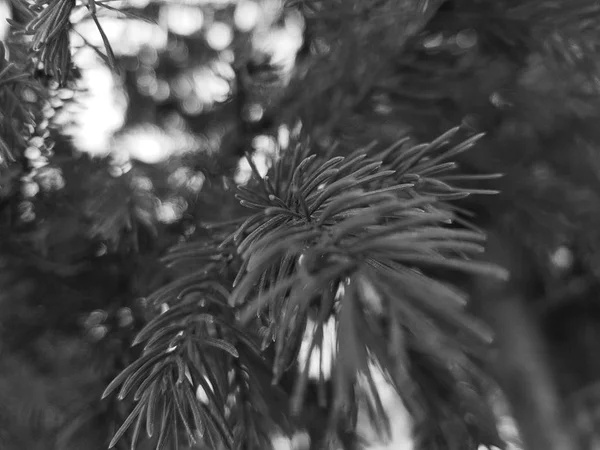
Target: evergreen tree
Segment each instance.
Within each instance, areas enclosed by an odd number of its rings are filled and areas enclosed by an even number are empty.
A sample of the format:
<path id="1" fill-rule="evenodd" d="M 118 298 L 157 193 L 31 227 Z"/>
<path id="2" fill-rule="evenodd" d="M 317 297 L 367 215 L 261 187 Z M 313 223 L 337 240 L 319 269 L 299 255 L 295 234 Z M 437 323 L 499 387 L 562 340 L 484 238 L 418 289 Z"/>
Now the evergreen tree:
<path id="1" fill-rule="evenodd" d="M 507 398 L 526 450 L 594 449 L 597 444 L 595 386 L 600 376 L 596 361 L 600 311 L 594 302 L 598 283 L 599 168 L 597 144 L 600 6 L 595 1 L 355 0 L 123 1 L 11 0 L 11 30 L 0 50 L 0 449 L 192 448 L 271 449 L 276 435 L 289 436 L 293 448 L 368 448 L 375 439 L 390 439 L 398 425 L 385 406 L 384 385 L 390 386 L 410 415 L 414 448 L 458 450 L 507 445 L 498 406 Z M 107 66 L 127 105 L 122 125 L 98 156 L 87 154 L 74 134 L 86 99 L 84 53 L 92 50 Z"/>

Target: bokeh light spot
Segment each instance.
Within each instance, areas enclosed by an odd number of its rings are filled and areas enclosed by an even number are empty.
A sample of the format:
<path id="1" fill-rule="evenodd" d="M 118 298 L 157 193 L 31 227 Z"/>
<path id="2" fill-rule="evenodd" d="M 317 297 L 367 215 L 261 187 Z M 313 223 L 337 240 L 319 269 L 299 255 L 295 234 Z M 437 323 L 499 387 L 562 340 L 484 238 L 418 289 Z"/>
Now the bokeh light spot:
<path id="1" fill-rule="evenodd" d="M 204 16 L 203 11 L 199 8 L 194 6 L 175 4 L 166 4 L 161 9 L 161 14 L 162 18 L 171 32 L 178 35 L 187 36 L 191 35 L 201 30 L 204 24 Z"/>
<path id="2" fill-rule="evenodd" d="M 226 49 L 231 43 L 233 39 L 233 32 L 231 28 L 227 24 L 220 22 L 214 22 L 206 32 L 206 38 L 207 42 L 211 48 L 218 51 Z"/>
<path id="3" fill-rule="evenodd" d="M 236 26 L 240 31 L 247 32 L 253 29 L 256 25 L 259 19 L 260 9 L 258 5 L 253 1 L 245 1 L 243 0 L 238 3 L 234 15 L 234 21 Z"/>

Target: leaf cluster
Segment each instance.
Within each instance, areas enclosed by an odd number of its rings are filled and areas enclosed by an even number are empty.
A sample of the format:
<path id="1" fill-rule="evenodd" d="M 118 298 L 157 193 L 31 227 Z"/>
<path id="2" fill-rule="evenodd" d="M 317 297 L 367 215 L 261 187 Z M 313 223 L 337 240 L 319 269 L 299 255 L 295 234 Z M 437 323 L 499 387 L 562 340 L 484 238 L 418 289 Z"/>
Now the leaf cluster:
<path id="1" fill-rule="evenodd" d="M 136 439 L 144 422 L 149 436 L 154 430 L 155 413 L 161 416 L 159 446 L 177 438 L 180 428 L 193 440 L 199 430 L 231 449 L 241 444 L 232 437 L 235 433 L 254 433 L 253 444 L 268 443 L 267 437 L 274 429 L 264 390 L 269 384 L 253 379 L 256 360 L 270 368 L 275 386 L 287 372 L 298 370 L 289 403 L 292 418 L 301 413 L 308 383 L 311 357 L 320 357 L 318 380 L 321 401 L 329 404 L 331 424 L 356 422 L 358 404 L 365 405 L 372 423 L 388 433 L 385 413 L 373 376 L 378 369 L 395 388 L 417 418 L 424 418 L 429 407 L 425 405 L 409 354 L 425 355 L 444 367 L 455 363 L 462 368 L 447 373 L 463 381 L 482 377 L 463 352 L 474 355 L 492 340 L 489 329 L 463 312 L 467 295 L 435 278 L 435 269 L 505 277 L 505 271 L 472 258 L 483 251 L 484 234 L 471 226 L 450 201 L 474 193 L 493 193 L 455 186 L 453 157 L 472 146 L 480 136 L 449 146 L 459 129 L 453 129 L 429 144 L 406 147 L 403 141 L 387 149 L 363 148 L 346 157 L 309 155 L 310 145 L 299 144 L 275 161 L 267 176 L 261 177 L 249 157 L 255 178 L 245 187 L 239 187 L 238 198 L 243 206 L 256 212 L 241 220 L 219 227 L 212 242 L 181 244 L 164 257 L 166 264 L 196 267 L 147 298 L 150 307 L 164 311 L 151 320 L 134 343 L 146 343 L 142 357 L 118 376 L 107 389 L 106 396 L 120 386 L 119 399 L 135 390 L 136 407 L 112 441 L 113 445 L 135 421 L 134 435 Z M 325 326 L 332 318 L 336 325 L 334 353 L 330 356 L 333 367 L 331 375 L 324 373 Z M 243 413 L 244 402 L 231 403 L 226 399 L 242 395 L 253 398 L 252 413 Z M 307 360 L 298 365 L 297 361 L 306 331 L 309 335 Z M 325 384 L 330 376 L 334 389 L 330 403 L 326 402 Z M 223 275 L 237 266 L 234 282 Z M 199 407 L 195 395 L 200 389 L 202 400 Z M 484 401 L 470 403 L 484 409 Z"/>
<path id="2" fill-rule="evenodd" d="M 38 100 L 39 96 L 43 95 L 43 91 L 40 85 L 32 76 L 27 67 L 24 67 L 23 62 L 17 59 L 17 63 L 9 60 L 6 46 L 0 42 L 0 167 L 8 163 L 17 161 L 21 157 L 21 153 L 27 146 L 28 138 L 34 137 L 35 128 L 39 119 Z"/>
<path id="3" fill-rule="evenodd" d="M 493 418 L 479 392 L 484 380 L 476 365 L 480 348 L 491 340 L 487 328 L 464 312 L 466 295 L 438 275 L 444 271 L 503 276 L 507 274 L 477 260 L 486 239 L 455 202 L 473 194 L 488 194 L 494 191 L 469 186 L 498 176 L 470 176 L 460 173 L 455 162 L 480 136 L 450 146 L 460 132 L 456 128 L 429 143 L 415 146 L 404 140 L 382 150 L 375 144 L 350 153 L 328 149 L 323 156 L 314 142 L 280 154 L 265 178 L 253 166 L 254 178 L 237 193 L 247 215 L 226 225 L 210 226 L 208 242 L 185 242 L 169 250 L 162 261 L 178 273 L 177 279 L 146 299 L 153 316 L 138 339 L 143 355 L 108 387 L 107 395 L 120 389 L 119 398 L 132 399 L 133 409 L 111 444 L 133 429 L 133 447 L 143 433 L 156 438 L 159 446 L 173 444 L 182 436 L 217 446 L 267 447 L 273 428 L 287 426 L 275 410 L 286 411 L 289 403 L 293 417 L 302 411 L 308 385 L 314 382 L 310 360 L 319 359 L 317 378 L 320 401 L 331 409 L 331 422 L 356 423 L 358 405 L 365 407 L 372 422 L 387 432 L 382 403 L 375 383 L 378 371 L 396 388 L 419 424 L 420 434 L 442 448 L 463 448 L 450 429 L 464 429 L 472 446 L 494 434 Z M 395 141 L 400 133 L 398 123 L 431 129 L 442 105 L 452 111 L 452 123 L 461 120 L 467 91 L 474 90 L 463 78 L 477 64 L 488 67 L 486 76 L 497 70 L 488 57 L 498 47 L 523 59 L 537 51 L 549 60 L 594 63 L 596 5 L 584 0 L 561 6 L 554 2 L 499 2 L 492 9 L 487 1 L 436 2 L 364 2 L 306 0 L 287 3 L 289 8 L 299 8 L 306 20 L 309 57 L 301 61 L 283 101 L 280 122 L 294 123 L 300 118 L 307 134 L 328 140 L 341 135 L 345 146 L 355 148 L 356 136 L 368 139 L 390 132 L 383 140 Z M 85 222 L 85 238 L 109 243 L 112 250 L 119 248 L 125 234 L 132 234 L 132 248 L 138 249 L 138 230 L 155 233 L 154 196 L 130 189 L 128 176 L 106 184 L 103 177 L 91 178 L 75 229 Z M 34 50 L 50 74 L 63 81 L 70 70 L 68 34 L 74 1 L 58 0 L 32 5 L 26 31 L 33 34 Z M 10 94 L 23 77 L 1 59 L 0 94 L 8 98 L 6 118 L 16 115 L 16 122 L 0 120 L 1 135 L 19 139 L 28 120 Z M 473 27 L 480 40 L 475 52 L 424 48 L 425 36 L 440 29 L 451 34 Z M 334 322 L 336 330 L 331 374 L 325 373 L 326 324 Z M 290 398 L 271 385 L 291 374 L 295 381 Z M 499 83 L 486 81 L 484 103 Z M 46 231 L 37 237 L 44 243 L 61 234 Z M 88 8 L 97 24 L 94 1 L 79 6 Z M 390 107 L 394 114 L 371 114 L 380 107 Z M 308 347 L 308 361 L 298 361 L 303 346 Z M 476 416 L 475 424 L 467 424 L 466 416 Z M 111 50 L 98 24 L 110 57 Z"/>
<path id="4" fill-rule="evenodd" d="M 32 41 L 30 47 L 33 56 L 47 75 L 54 78 L 62 85 L 66 84 L 73 74 L 71 39 L 72 26 L 71 17 L 74 11 L 85 8 L 89 11 L 89 15 L 94 22 L 105 46 L 106 56 L 100 54 L 110 65 L 114 67 L 115 58 L 109 41 L 97 17 L 97 4 L 109 9 L 115 9 L 110 6 L 94 0 L 84 1 L 78 4 L 77 0 L 41 0 L 29 3 L 15 2 L 23 18 L 22 22 L 10 19 L 9 22 L 16 33 L 31 36 Z"/>

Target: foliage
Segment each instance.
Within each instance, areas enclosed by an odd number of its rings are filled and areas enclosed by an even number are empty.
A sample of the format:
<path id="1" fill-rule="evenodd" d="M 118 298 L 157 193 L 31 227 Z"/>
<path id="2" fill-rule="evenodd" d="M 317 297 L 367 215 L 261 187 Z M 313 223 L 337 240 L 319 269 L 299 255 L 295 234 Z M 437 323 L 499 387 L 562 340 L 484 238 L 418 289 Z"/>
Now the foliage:
<path id="1" fill-rule="evenodd" d="M 121 54 L 107 32 L 109 20 L 161 22 L 169 13 L 161 2 L 116 7 L 107 2 L 62 0 L 25 3 L 15 0 L 12 38 L 0 48 L 0 288 L 2 348 L 34 380 L 45 370 L 27 361 L 50 341 L 72 345 L 67 363 L 87 367 L 77 385 L 89 394 L 65 401 L 54 423 L 42 412 L 35 444 L 43 448 L 45 436 L 52 436 L 51 448 L 76 448 L 90 429 L 97 429 L 102 446 L 142 448 L 200 448 L 269 448 L 275 435 L 310 429 L 313 447 L 359 446 L 358 421 L 363 414 L 378 434 L 389 437 L 392 428 L 377 382 L 381 374 L 400 396 L 414 423 L 415 445 L 421 448 L 475 449 L 482 445 L 504 446 L 489 397 L 500 376 L 493 372 L 493 332 L 478 313 L 486 299 L 467 304 L 473 280 L 509 280 L 507 269 L 525 278 L 515 267 L 502 268 L 484 256 L 487 229 L 499 229 L 526 252 L 542 307 L 551 309 L 572 297 L 573 285 L 597 286 L 596 192 L 593 144 L 578 144 L 575 158 L 565 156 L 569 144 L 552 146 L 557 128 L 568 120 L 582 140 L 595 138 L 587 127 L 597 116 L 597 4 L 584 0 L 566 3 L 503 0 L 492 4 L 478 0 L 378 2 L 313 0 L 253 3 L 258 19 L 250 26 L 236 24 L 226 45 L 211 45 L 209 33 L 168 31 L 164 48 L 140 47 L 133 55 Z M 125 124 L 114 140 L 123 146 L 149 123 L 169 138 L 188 136 L 191 148 L 151 166 L 114 149 L 107 159 L 78 154 L 63 119 L 81 98 L 76 41 L 92 47 L 127 90 L 130 99 Z M 221 4 L 194 5 L 213 26 L 235 23 L 240 2 Z M 547 257 L 567 243 L 576 252 L 577 270 L 562 271 Z M 263 170 L 257 162 L 256 137 L 273 144 Z M 80 31 L 91 20 L 102 44 L 96 49 Z M 268 44 L 288 36 L 290 52 L 284 59 Z M 0 439 L 8 448 L 26 445 L 10 433 Z M 32 421 L 39 406 L 25 402 L 21 413 Z M 216 80 L 227 94 L 210 98 L 208 86 Z M 335 328 L 333 354 L 326 355 L 328 326 Z M 245 183 L 236 176 L 245 163 L 252 171 Z M 0 399 L 15 400 L 0 388 Z M 75 419 L 86 408 L 94 412 Z"/>
<path id="2" fill-rule="evenodd" d="M 273 375 L 275 384 L 295 363 L 309 317 L 315 328 L 306 361 L 296 381 L 291 402 L 291 413 L 300 413 L 308 379 L 309 360 L 315 348 L 323 348 L 324 326 L 331 316 L 336 317 L 338 340 L 332 380 L 335 388 L 331 413 L 334 421 L 355 421 L 357 399 L 366 395 L 369 413 L 377 427 L 385 415 L 371 373 L 373 366 L 382 368 L 407 401 L 418 405 L 410 377 L 409 349 L 443 360 L 460 351 L 460 343 L 441 345 L 442 336 L 463 335 L 464 346 L 474 339 L 484 344 L 490 341 L 489 331 L 460 312 L 466 296 L 427 276 L 427 267 L 441 267 L 478 273 L 503 275 L 497 268 L 469 260 L 468 254 L 481 252 L 483 235 L 478 231 L 445 228 L 446 223 L 462 222 L 445 202 L 469 192 L 429 177 L 453 169 L 445 160 L 473 145 L 474 138 L 449 149 L 443 148 L 458 130 L 453 130 L 432 143 L 410 148 L 393 158 L 389 157 L 396 146 L 371 155 L 363 150 L 349 156 L 320 160 L 314 155 L 303 158 L 309 147 L 299 146 L 275 163 L 270 175 L 263 178 L 256 171 L 253 189 L 239 187 L 241 205 L 259 211 L 245 219 L 220 245 L 186 245 L 172 250 L 164 259 L 171 264 L 210 264 L 199 274 L 195 271 L 161 288 L 147 299 L 149 305 L 166 310 L 150 321 L 133 343 L 146 342 L 143 357 L 123 371 L 106 390 L 106 396 L 122 384 L 119 399 L 136 389 L 137 405 L 114 439 L 120 437 L 136 418 L 144 416 L 149 437 L 154 431 L 155 397 L 163 398 L 160 443 L 177 432 L 168 433 L 176 410 L 191 441 L 196 433 L 188 421 L 192 415 L 196 429 L 207 430 L 208 436 L 218 436 L 230 448 L 236 441 L 227 429 L 228 416 L 237 414 L 223 409 L 229 393 L 256 386 L 248 361 L 263 359 L 262 352 L 274 345 Z M 233 258 L 242 260 L 231 294 L 221 281 Z M 197 408 L 194 392 L 201 386 L 208 398 L 203 415 Z M 246 387 L 236 385 L 243 378 L 228 358 L 238 360 L 239 370 L 247 370 Z M 244 325 L 261 337 L 262 345 L 246 333 Z M 463 360 L 470 378 L 480 373 Z M 262 422 L 272 417 L 264 410 L 257 409 Z M 359 386 L 362 376 L 369 386 L 365 394 Z M 137 437 L 143 420 L 139 418 L 133 435 Z M 393 291 L 400 286 L 406 298 L 398 297 Z M 319 373 L 320 389 L 324 389 L 325 374 Z M 389 320 L 382 335 L 382 316 Z M 232 380 L 226 379 L 232 369 Z"/>

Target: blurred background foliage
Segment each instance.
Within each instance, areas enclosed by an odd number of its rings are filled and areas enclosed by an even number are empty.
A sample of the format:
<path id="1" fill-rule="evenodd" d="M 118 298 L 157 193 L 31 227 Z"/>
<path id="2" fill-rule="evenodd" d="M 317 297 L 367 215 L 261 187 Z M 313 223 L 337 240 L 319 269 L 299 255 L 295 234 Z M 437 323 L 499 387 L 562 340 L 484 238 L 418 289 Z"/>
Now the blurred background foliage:
<path id="1" fill-rule="evenodd" d="M 600 338 L 600 310 L 597 303 L 599 245 L 598 60 L 600 8 L 595 1 L 360 0 L 149 0 L 64 2 L 68 22 L 46 17 L 37 27 L 28 27 L 46 2 L 1 0 L 0 17 L 11 18 L 12 35 L 2 19 L 0 32 L 13 67 L 0 60 L 0 164 L 0 199 L 0 449 L 103 449 L 129 412 L 129 405 L 99 398 L 109 381 L 139 356 L 129 343 L 150 317 L 141 299 L 190 268 L 165 268 L 159 259 L 169 247 L 181 242 L 207 239 L 213 234 L 208 224 L 238 217 L 242 208 L 232 194 L 252 177 L 244 152 L 249 152 L 261 176 L 293 142 L 307 140 L 318 153 L 334 145 L 339 156 L 376 141 L 384 147 L 407 137 L 406 145 L 431 140 L 457 124 L 463 137 L 486 133 L 475 149 L 460 155 L 461 171 L 476 173 L 505 173 L 504 178 L 483 181 L 475 187 L 502 190 L 502 195 L 465 198 L 460 205 L 475 212 L 474 222 L 500 240 L 489 257 L 517 274 L 508 289 L 443 274 L 473 293 L 472 311 L 492 324 L 499 337 L 499 364 L 493 365 L 531 449 L 568 449 L 551 433 L 540 439 L 534 431 L 557 420 L 587 448 L 597 445 L 595 384 L 600 378 L 596 355 Z M 388 407 L 397 426 L 389 448 L 474 448 L 463 417 L 450 413 L 428 418 L 455 441 L 435 442 L 436 431 L 415 432 L 404 406 L 390 391 Z M 519 403 L 519 393 L 549 375 L 538 398 L 551 398 L 543 410 L 561 410 L 560 418 L 541 415 L 540 425 L 526 419 L 532 406 Z M 322 443 L 327 412 L 309 391 L 308 405 L 296 428 L 308 430 L 312 444 Z M 495 387 L 488 390 L 502 437 L 509 448 L 521 448 L 505 401 Z M 371 428 L 363 427 L 367 448 L 384 448 Z M 535 366 L 526 376 L 514 371 L 526 360 Z M 515 297 L 516 310 L 502 309 L 506 296 Z M 528 317 L 522 331 L 513 316 Z"/>

